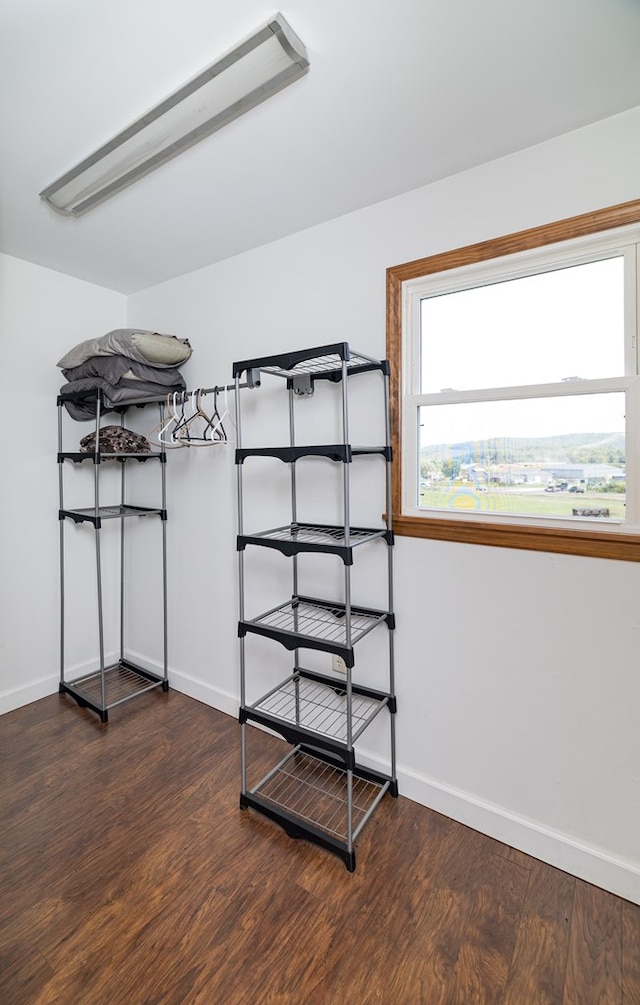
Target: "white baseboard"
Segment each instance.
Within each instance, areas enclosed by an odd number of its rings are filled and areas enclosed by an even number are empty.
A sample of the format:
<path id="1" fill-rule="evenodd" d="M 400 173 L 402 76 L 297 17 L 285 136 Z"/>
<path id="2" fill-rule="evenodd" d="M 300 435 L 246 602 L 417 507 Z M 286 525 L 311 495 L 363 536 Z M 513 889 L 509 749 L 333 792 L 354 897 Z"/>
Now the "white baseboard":
<path id="1" fill-rule="evenodd" d="M 469 793 L 442 784 L 399 764 L 397 770 L 399 791 L 401 795 L 579 878 L 640 905 L 640 864 L 615 856 L 602 849 L 512 812 L 503 807 L 478 798 Z M 185 675 L 173 672 L 170 686 L 236 718 L 238 713 L 238 698 Z M 360 757 L 363 763 L 383 773 L 388 772 L 388 766 L 372 753 L 363 751 Z"/>
<path id="2" fill-rule="evenodd" d="M 19 687 L 0 692 L 0 714 L 11 711 L 58 692 L 59 688 L 59 676 L 50 675 L 30 682 Z M 70 681 L 96 671 L 96 660 L 91 660 L 65 670 L 65 678 Z M 119 658 L 117 654 L 105 654 L 105 664 L 115 663 Z"/>
<path id="3" fill-rule="evenodd" d="M 213 686 L 207 682 L 171 667 L 168 668 L 169 687 L 231 716 L 237 719 L 239 708 L 239 702 L 238 697 Z M 132 662 L 145 669 L 159 675 L 163 675 L 163 668 L 160 663 L 132 650 L 128 650 L 127 655 Z"/>
<path id="4" fill-rule="evenodd" d="M 239 701 L 237 696 L 221 690 L 187 674 L 173 670 L 169 672 L 170 687 L 216 709 L 233 717 L 237 720 L 239 708 Z"/>
<path id="5" fill-rule="evenodd" d="M 579 878 L 640 905 L 640 864 L 622 859 L 586 843 L 465 792 L 445 785 L 398 764 L 397 771 L 399 791 L 401 795 Z M 172 687 L 234 717 L 238 715 L 238 698 L 186 675 L 174 672 L 170 675 Z M 388 771 L 388 766 L 370 752 L 363 751 L 361 757 L 363 763 L 384 773 Z"/>
<path id="6" fill-rule="evenodd" d="M 59 681 L 58 676 L 47 676 L 18 687 L 0 692 L 0 715 L 17 709 L 55 693 L 58 691 Z"/>
<path id="7" fill-rule="evenodd" d="M 634 903 L 640 904 L 640 864 L 611 854 L 602 849 L 512 812 L 502 807 L 398 765 L 398 787 L 401 795 L 545 862 Z M 237 719 L 239 705 L 237 695 L 223 691 L 202 680 L 172 668 L 169 672 L 170 687 Z M 59 678 L 45 677 L 21 687 L 0 692 L 0 715 L 57 692 Z M 162 671 L 158 664 L 136 653 L 129 653 L 130 658 L 141 666 L 157 673 Z M 383 772 L 389 769 L 374 755 L 364 752 L 362 758 L 364 763 Z M 70 677 L 80 676 L 92 668 L 88 666 L 75 668 Z"/>
<path id="8" fill-rule="evenodd" d="M 464 792 L 440 783 L 400 766 L 398 770 L 399 790 L 401 794 L 451 818 L 568 873 L 640 905 L 640 865 L 636 862 L 620 858 L 594 846 L 514 813 Z"/>

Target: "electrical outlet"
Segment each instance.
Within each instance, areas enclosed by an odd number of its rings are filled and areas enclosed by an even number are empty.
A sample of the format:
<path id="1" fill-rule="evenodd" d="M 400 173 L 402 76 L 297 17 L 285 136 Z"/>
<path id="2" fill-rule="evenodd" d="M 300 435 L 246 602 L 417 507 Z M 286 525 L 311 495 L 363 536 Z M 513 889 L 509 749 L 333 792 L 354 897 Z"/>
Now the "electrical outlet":
<path id="1" fill-rule="evenodd" d="M 334 654 L 332 656 L 332 671 L 346 675 L 347 669 L 346 664 L 343 658 L 338 655 Z"/>

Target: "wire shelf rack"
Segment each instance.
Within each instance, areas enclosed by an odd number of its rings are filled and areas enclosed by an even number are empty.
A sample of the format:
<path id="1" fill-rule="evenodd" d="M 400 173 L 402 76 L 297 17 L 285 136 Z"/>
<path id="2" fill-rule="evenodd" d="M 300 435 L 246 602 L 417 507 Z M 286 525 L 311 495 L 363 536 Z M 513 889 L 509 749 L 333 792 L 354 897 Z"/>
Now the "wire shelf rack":
<path id="1" fill-rule="evenodd" d="M 347 719 L 349 712 L 345 685 L 337 679 L 333 687 L 323 682 L 302 677 L 294 674 L 260 699 L 248 707 L 248 711 L 268 715 L 280 721 L 315 733 L 345 744 L 348 736 Z M 388 695 L 373 696 L 352 694 L 351 711 L 352 743 L 356 740 L 377 714 L 388 702 Z"/>
<path id="2" fill-rule="evenodd" d="M 394 542 L 391 521 L 391 461 L 389 393 L 389 363 L 351 349 L 349 342 L 337 342 L 233 363 L 236 386 L 242 374 L 276 376 L 286 386 L 289 415 L 289 443 L 276 446 L 242 447 L 240 400 L 238 396 L 236 463 L 237 467 L 239 600 L 241 765 L 242 777 L 240 809 L 253 808 L 282 826 L 291 838 L 309 840 L 342 857 L 349 871 L 355 870 L 355 839 L 386 792 L 398 796 L 395 769 L 395 711 L 393 637 L 394 628 L 391 546 Z M 290 465 L 291 503 L 289 524 L 245 535 L 243 508 L 243 466 L 246 458 L 272 458 Z M 245 618 L 245 547 L 252 545 L 276 550 L 291 560 L 291 598 L 252 618 Z M 297 486 L 314 464 L 295 466 L 300 459 L 321 457 L 342 464 L 342 520 L 340 524 L 299 523 Z M 359 465 L 351 465 L 355 456 L 378 454 L 383 458 L 388 515 L 382 528 L 376 519 L 367 528 L 351 525 L 351 481 Z M 350 441 L 349 389 L 352 375 L 371 373 L 383 392 L 385 445 L 355 446 Z M 271 639 L 295 653 L 293 673 L 259 698 L 252 686 L 248 705 L 245 637 L 248 633 Z M 387 546 L 387 611 L 352 604 L 351 566 L 358 546 L 381 539 Z M 339 556 L 344 566 L 344 583 L 331 600 L 298 595 L 299 554 Z M 331 408 L 343 435 L 339 443 L 299 444 L 295 428 L 298 403 L 313 394 L 324 381 L 318 406 Z M 388 628 L 388 690 L 384 692 L 366 685 L 366 675 L 354 680 L 355 646 L 377 626 Z M 359 764 L 355 744 L 380 712 L 389 723 L 389 774 L 383 774 Z M 254 773 L 249 755 L 251 724 L 275 733 L 288 749 L 260 782 Z M 298 649 L 311 649 L 341 657 L 347 675 L 301 668 Z"/>
<path id="3" fill-rule="evenodd" d="M 247 631 L 271 637 L 289 649 L 300 647 L 320 648 L 328 652 L 351 653 L 352 647 L 380 623 L 391 618 L 387 612 L 351 607 L 350 626 L 350 640 L 347 636 L 345 605 L 309 598 L 296 597 L 250 621 L 240 621 L 239 627 L 242 634 Z M 353 665 L 351 657 L 347 665 Z"/>
<path id="4" fill-rule="evenodd" d="M 386 529 L 359 528 L 353 527 L 349 529 L 348 545 L 344 526 L 339 526 L 298 523 L 291 524 L 250 535 L 244 535 L 238 538 L 238 547 L 244 547 L 247 543 L 274 548 L 286 555 L 292 555 L 305 551 L 339 555 L 346 561 L 351 561 L 352 548 L 378 538 L 389 537 Z"/>
<path id="5" fill-rule="evenodd" d="M 76 523 L 91 522 L 98 526 L 101 520 L 111 519 L 141 517 L 152 515 L 163 515 L 163 509 L 126 505 L 114 505 L 112 506 L 100 506 L 97 512 L 97 517 L 95 507 L 88 507 L 76 509 L 65 509 L 60 511 L 60 517 L 69 517 Z"/>
<path id="6" fill-rule="evenodd" d="M 340 379 L 343 364 L 346 360 L 347 374 L 376 370 L 386 371 L 387 365 L 386 361 L 377 360 L 363 353 L 352 349 L 348 343 L 335 343 L 310 350 L 304 350 L 267 357 L 258 358 L 234 363 L 234 376 L 239 376 L 246 370 L 258 370 L 262 373 L 269 373 L 290 380 L 302 377 Z"/>
<path id="7" fill-rule="evenodd" d="M 343 842 L 348 842 L 348 773 L 295 747 L 252 791 L 252 795 L 258 795 L 266 802 L 292 816 L 313 826 Z M 375 781 L 353 775 L 352 782 L 352 841 L 355 839 L 389 786 L 388 781 Z"/>
<path id="8" fill-rule="evenodd" d="M 80 463 L 88 460 L 95 463 L 96 457 L 101 461 L 115 460 L 118 461 L 134 460 L 142 462 L 152 459 L 157 459 L 163 462 L 166 456 L 159 450 L 149 450 L 151 451 L 141 453 L 135 452 L 100 452 L 97 456 L 95 452 L 81 451 L 60 451 L 58 455 L 58 461 L 71 460 L 76 463 Z"/>
<path id="9" fill-rule="evenodd" d="M 308 360 L 301 361 L 289 367 L 277 366 L 265 366 L 260 368 L 262 372 L 269 373 L 286 378 L 294 378 L 300 376 L 317 376 L 341 370 L 343 361 L 339 353 L 327 353 Z M 364 367 L 371 367 L 371 358 L 351 350 L 347 364 L 347 371 L 350 373 Z"/>
<path id="10" fill-rule="evenodd" d="M 69 694 L 81 705 L 87 705 L 95 711 L 101 713 L 142 693 L 160 686 L 165 690 L 167 686 L 164 679 L 152 673 L 123 662 L 104 668 L 104 699 L 103 701 L 102 675 L 100 670 L 74 680 L 60 683 L 60 692 Z M 105 715 L 102 721 L 107 721 Z"/>

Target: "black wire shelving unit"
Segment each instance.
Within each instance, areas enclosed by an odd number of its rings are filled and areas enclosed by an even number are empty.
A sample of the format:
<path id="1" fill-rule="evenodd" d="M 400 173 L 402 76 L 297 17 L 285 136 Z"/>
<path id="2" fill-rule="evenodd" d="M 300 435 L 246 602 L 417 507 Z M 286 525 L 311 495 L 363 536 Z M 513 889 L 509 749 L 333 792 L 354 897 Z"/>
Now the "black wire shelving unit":
<path id="1" fill-rule="evenodd" d="M 242 375 L 278 377 L 285 383 L 289 410 L 289 444 L 249 447 L 243 445 L 241 395 L 236 393 L 238 534 L 241 758 L 242 762 L 241 809 L 251 807 L 279 824 L 291 837 L 308 839 L 338 855 L 352 872 L 355 868 L 355 841 L 385 794 L 397 795 L 395 740 L 395 697 L 391 482 L 388 363 L 355 351 L 345 342 L 233 363 L 233 375 L 238 387 Z M 257 456 L 283 462 L 290 468 L 291 522 L 249 534 L 244 531 L 244 464 Z M 301 458 L 323 457 L 342 465 L 342 523 L 325 524 L 298 520 L 297 466 Z M 245 616 L 245 551 L 255 547 L 275 550 L 291 560 L 292 593 L 277 605 L 253 617 Z M 349 436 L 349 382 L 363 374 L 376 375 L 381 382 L 386 442 L 369 446 L 353 446 Z M 317 380 L 336 384 L 335 403 L 341 415 L 342 440 L 337 443 L 298 444 L 296 436 L 296 402 L 313 394 Z M 358 457 L 377 455 L 383 459 L 387 514 L 383 527 L 364 527 L 351 525 L 351 478 Z M 256 700 L 246 700 L 250 676 L 248 643 L 252 635 L 270 639 L 294 655 L 293 671 Z M 359 551 L 376 543 L 386 547 L 386 604 L 379 609 L 357 606 L 351 598 L 351 571 Z M 301 556 L 330 555 L 342 561 L 344 581 L 341 600 L 299 595 L 299 562 Z M 388 640 L 388 676 L 384 691 L 368 686 L 365 673 L 356 668 L 356 648 L 373 631 L 386 633 Z M 253 724 L 270 730 L 284 741 L 284 753 L 258 782 L 250 784 L 249 729 Z M 373 770 L 360 762 L 357 745 L 370 726 L 382 715 L 388 719 L 388 771 Z M 306 668 L 300 663 L 302 650 L 328 653 L 342 661 L 344 673 Z"/>

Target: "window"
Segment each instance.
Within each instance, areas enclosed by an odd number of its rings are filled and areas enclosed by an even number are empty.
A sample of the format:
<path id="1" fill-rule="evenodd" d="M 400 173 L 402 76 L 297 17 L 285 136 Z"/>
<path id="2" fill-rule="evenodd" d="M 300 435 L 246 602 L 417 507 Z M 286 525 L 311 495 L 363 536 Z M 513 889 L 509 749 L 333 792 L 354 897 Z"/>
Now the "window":
<path id="1" fill-rule="evenodd" d="M 640 381 L 638 377 L 638 278 L 640 254 L 640 201 L 388 269 L 388 354 L 392 369 L 391 413 L 394 438 L 394 527 L 400 534 L 640 561 Z"/>

